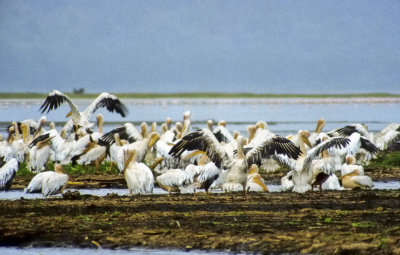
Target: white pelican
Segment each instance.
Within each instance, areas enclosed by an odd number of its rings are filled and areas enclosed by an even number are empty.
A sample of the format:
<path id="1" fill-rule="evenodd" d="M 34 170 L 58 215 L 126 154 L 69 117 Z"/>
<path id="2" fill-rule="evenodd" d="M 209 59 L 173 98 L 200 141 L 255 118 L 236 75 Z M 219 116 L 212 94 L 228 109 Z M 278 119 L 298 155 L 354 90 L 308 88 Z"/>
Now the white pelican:
<path id="1" fill-rule="evenodd" d="M 321 154 L 325 151 L 330 156 L 338 156 L 343 157 L 348 154 L 355 155 L 360 148 L 364 149 L 370 153 L 373 154 L 377 153 L 377 148 L 370 142 L 366 139 L 362 137 L 359 133 L 354 133 L 347 138 L 339 137 L 330 138 L 307 151 L 307 155 L 302 165 L 299 165 L 296 169 L 293 173 L 293 177 L 294 185 L 293 191 L 298 192 L 305 192 L 311 189 L 309 184 L 311 179 L 312 179 L 314 166 L 313 165 L 313 160 L 319 159 Z M 323 165 L 324 167 L 328 167 L 327 165 Z"/>
<path id="2" fill-rule="evenodd" d="M 259 162 L 264 158 L 275 156 L 275 157 L 286 156 L 295 159 L 297 159 L 300 154 L 300 149 L 287 139 L 282 137 L 276 136 L 267 137 L 263 142 L 253 148 L 245 155 L 243 149 L 245 139 L 241 136 L 238 137 L 238 144 L 236 157 L 229 156 L 229 155 L 222 145 L 218 141 L 212 132 L 208 129 L 202 129 L 190 133 L 184 137 L 177 143 L 172 148 L 169 153 L 174 156 L 179 157 L 185 150 L 199 150 L 204 151 L 209 158 L 213 161 L 218 168 L 227 169 L 227 171 L 223 185 L 230 186 L 230 184 L 234 184 L 233 186 L 241 185 L 243 191 L 246 192 L 247 174 L 247 169 L 251 164 Z"/>
<path id="3" fill-rule="evenodd" d="M 47 120 L 46 116 L 41 116 L 38 121 L 32 120 L 34 119 L 29 119 L 21 121 L 16 122 L 18 127 L 19 132 L 22 133 L 23 131 L 21 127 L 21 124 L 24 124 L 29 126 L 30 135 L 31 135 L 34 137 L 42 133 L 42 129 Z M 8 125 L 8 131 L 10 127 L 14 125 L 12 123 L 9 127 Z"/>
<path id="4" fill-rule="evenodd" d="M 107 156 L 106 152 L 107 148 L 106 146 L 100 145 L 96 142 L 89 136 L 90 138 L 90 142 L 83 148 L 81 152 L 75 155 L 71 158 L 72 164 L 73 166 L 77 163 L 81 165 L 87 165 L 91 164 L 95 166 L 96 172 L 97 173 L 101 164 L 106 157 Z"/>
<path id="5" fill-rule="evenodd" d="M 66 164 L 70 163 L 71 157 L 75 155 L 85 148 L 90 141 L 91 138 L 90 135 L 86 135 L 81 138 L 77 140 L 67 141 L 60 135 L 56 129 L 52 129 L 44 134 L 39 136 L 32 141 L 32 144 L 36 144 L 37 142 L 42 141 L 49 139 L 51 140 L 51 148 L 54 152 L 54 158 L 53 160 L 62 164 Z"/>
<path id="6" fill-rule="evenodd" d="M 69 133 L 73 125 L 85 128 L 90 128 L 94 125 L 90 121 L 91 116 L 97 109 L 105 107 L 108 111 L 113 112 L 115 111 L 123 117 L 125 117 L 128 111 L 124 104 L 115 96 L 111 94 L 104 92 L 99 95 L 83 112 L 79 112 L 77 107 L 68 96 L 57 90 L 52 90 L 48 95 L 44 102 L 40 107 L 41 113 L 48 112 L 59 107 L 59 106 L 65 102 L 69 104 L 71 110 L 67 117 L 71 115 L 71 118 L 66 124 L 63 129 L 67 130 Z"/>
<path id="7" fill-rule="evenodd" d="M 135 158 L 136 156 L 136 151 L 129 151 L 128 154 L 129 155 L 127 160 L 125 163 L 124 176 L 127 183 L 128 188 L 131 195 L 153 193 L 154 183 L 154 177 L 152 172 L 149 167 L 148 167 L 143 163 L 136 162 Z M 127 152 L 124 153 L 127 154 Z"/>
<path id="8" fill-rule="evenodd" d="M 372 188 L 373 184 L 373 183 L 370 177 L 361 174 L 360 170 L 356 169 L 351 172 L 344 175 L 339 178 L 342 182 L 342 186 L 347 189 L 364 188 Z"/>
<path id="9" fill-rule="evenodd" d="M 25 193 L 40 193 L 42 192 L 42 188 L 43 180 L 48 178 L 56 172 L 53 171 L 45 171 L 37 174 L 32 178 L 28 185 L 24 190 Z"/>
<path id="10" fill-rule="evenodd" d="M 11 188 L 12 182 L 12 181 L 18 170 L 19 164 L 17 160 L 18 159 L 12 158 L 6 162 L 0 169 L 0 190 L 3 190 L 7 191 Z"/>
<path id="11" fill-rule="evenodd" d="M 36 139 L 35 139 L 29 144 L 30 152 L 30 162 L 31 170 L 37 172 L 44 170 L 46 164 L 50 158 L 52 150 L 50 147 L 51 141 L 51 137 L 44 138 L 43 136 L 44 140 Z"/>
<path id="12" fill-rule="evenodd" d="M 323 127 L 324 129 L 325 124 L 325 120 L 323 119 L 318 119 L 316 127 L 313 133 L 311 133 L 308 139 L 312 147 L 315 147 L 313 146 L 317 145 L 317 141 L 319 138 L 320 132 L 321 134 Z"/>
<path id="13" fill-rule="evenodd" d="M 120 139 L 125 140 L 129 143 L 133 143 L 134 142 L 143 140 L 143 137 L 138 131 L 132 123 L 126 123 L 122 126 L 114 129 L 103 135 L 100 139 L 101 140 L 107 144 L 110 145 L 114 143 L 114 134 L 118 133 Z M 144 128 L 142 124 L 142 129 Z"/>
<path id="14" fill-rule="evenodd" d="M 334 135 L 336 134 L 343 137 L 347 137 L 351 135 L 356 132 L 371 142 L 378 148 L 381 150 L 384 150 L 393 143 L 400 139 L 400 130 L 396 129 L 397 125 L 393 124 L 394 125 L 389 125 L 377 133 L 368 132 L 368 128 L 364 125 L 360 124 L 352 124 L 341 128 L 333 130 L 328 134 Z"/>
<path id="15" fill-rule="evenodd" d="M 169 169 L 164 173 L 156 177 L 156 180 L 160 188 L 166 190 L 170 195 L 173 191 L 174 192 L 180 193 L 180 187 L 181 189 L 184 184 L 186 179 L 186 173 L 184 170 L 178 169 Z"/>
<path id="16" fill-rule="evenodd" d="M 220 171 L 213 162 L 206 162 L 210 160 L 207 155 L 203 155 L 199 161 L 197 165 L 189 164 L 185 169 L 186 174 L 186 178 L 185 183 L 189 186 L 195 191 L 195 189 L 204 189 L 208 193 L 211 185 L 218 177 L 220 175 Z"/>
<path id="17" fill-rule="evenodd" d="M 248 174 L 248 177 L 246 189 L 247 191 L 262 192 L 267 192 L 269 191 L 264 181 L 264 180 L 259 173 L 259 169 L 257 165 L 256 164 L 252 164 L 250 167 Z"/>
<path id="18" fill-rule="evenodd" d="M 102 114 L 97 114 L 96 117 L 97 124 L 98 130 L 95 132 L 91 133 L 91 135 L 92 139 L 96 142 L 100 141 L 99 140 L 103 135 L 103 129 L 104 119 Z"/>
<path id="19" fill-rule="evenodd" d="M 339 178 L 338 180 L 337 176 L 333 173 L 328 176 L 328 177 L 322 184 L 320 187 L 320 190 L 341 190 L 342 188 L 340 185 Z M 290 191 L 292 190 L 294 186 L 293 179 L 293 171 L 295 170 L 290 170 L 286 175 L 281 178 L 281 191 Z M 318 181 L 317 184 L 314 180 L 314 185 L 318 185 Z"/>
<path id="20" fill-rule="evenodd" d="M 54 167 L 54 173 L 48 176 L 42 180 L 42 192 L 43 196 L 49 196 L 54 195 L 59 193 L 63 193 L 65 187 L 67 186 L 68 182 L 68 175 L 64 173 L 63 166 L 60 164 L 55 164 Z"/>
<path id="21" fill-rule="evenodd" d="M 356 159 L 355 157 L 351 155 L 348 155 L 347 154 L 345 164 L 344 162 L 341 168 L 341 176 L 343 176 L 354 171 L 354 170 L 358 170 L 360 174 L 360 175 L 364 175 L 364 167 L 361 165 L 356 164 Z"/>

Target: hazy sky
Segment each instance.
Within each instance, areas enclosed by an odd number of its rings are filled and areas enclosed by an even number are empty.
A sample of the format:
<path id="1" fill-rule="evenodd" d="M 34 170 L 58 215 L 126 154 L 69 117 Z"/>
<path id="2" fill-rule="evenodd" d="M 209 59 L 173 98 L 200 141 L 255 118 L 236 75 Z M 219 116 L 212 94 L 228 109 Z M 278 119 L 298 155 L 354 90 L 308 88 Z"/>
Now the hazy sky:
<path id="1" fill-rule="evenodd" d="M 131 1 L 125 0 L 62 1 L 44 0 L 32 1 L 0 0 L 0 92 L 47 92 L 53 89 L 70 92 L 75 88 L 85 88 L 87 92 L 202 92 L 299 93 L 350 93 L 383 92 L 400 93 L 400 1 L 320 0 L 285 1 L 205 0 L 192 1 L 184 0 Z"/>

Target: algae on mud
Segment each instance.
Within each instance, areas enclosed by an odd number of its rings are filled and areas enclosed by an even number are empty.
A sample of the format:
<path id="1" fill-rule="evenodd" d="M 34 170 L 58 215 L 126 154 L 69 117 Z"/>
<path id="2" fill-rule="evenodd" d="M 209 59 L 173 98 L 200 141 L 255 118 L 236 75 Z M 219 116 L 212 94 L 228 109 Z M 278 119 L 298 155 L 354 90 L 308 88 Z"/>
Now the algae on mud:
<path id="1" fill-rule="evenodd" d="M 140 246 L 162 248 L 221 250 L 270 253 L 274 252 L 333 253 L 353 253 L 376 254 L 400 252 L 400 191 L 369 191 L 344 191 L 312 192 L 301 194 L 287 192 L 281 193 L 251 193 L 245 196 L 241 193 L 180 195 L 120 196 L 111 194 L 105 197 L 83 196 L 78 192 L 65 194 L 63 198 L 8 201 L 3 201 L 0 210 L 0 245 L 29 246 L 59 246 L 121 248 Z"/>

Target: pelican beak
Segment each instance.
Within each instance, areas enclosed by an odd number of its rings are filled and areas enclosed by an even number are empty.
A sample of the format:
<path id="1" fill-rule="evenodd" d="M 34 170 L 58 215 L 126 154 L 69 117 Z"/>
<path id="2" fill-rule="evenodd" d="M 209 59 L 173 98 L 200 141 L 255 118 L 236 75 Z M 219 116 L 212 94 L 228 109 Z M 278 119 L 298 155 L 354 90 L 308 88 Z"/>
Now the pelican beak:
<path id="1" fill-rule="evenodd" d="M 72 115 L 72 111 L 70 111 L 66 116 L 66 118 L 70 117 Z"/>
<path id="2" fill-rule="evenodd" d="M 312 148 L 312 146 L 308 138 L 303 136 L 302 139 L 304 143 L 308 146 L 310 147 L 308 148 Z"/>
<path id="3" fill-rule="evenodd" d="M 195 151 L 190 153 L 181 159 L 184 160 L 185 160 L 191 157 L 201 154 L 207 154 L 203 151 L 197 150 Z"/>
<path id="4" fill-rule="evenodd" d="M 24 126 L 22 130 L 22 136 L 24 144 L 25 143 L 27 142 L 27 130 Z"/>
<path id="5" fill-rule="evenodd" d="M 153 135 L 149 143 L 148 148 L 151 149 L 155 143 L 155 142 L 159 140 L 160 136 L 159 134 L 155 134 L 154 137 Z"/>
<path id="6" fill-rule="evenodd" d="M 67 184 L 70 185 L 74 185 L 72 186 L 76 185 L 74 186 L 79 185 L 84 185 L 85 183 L 84 182 L 80 182 L 68 181 Z"/>

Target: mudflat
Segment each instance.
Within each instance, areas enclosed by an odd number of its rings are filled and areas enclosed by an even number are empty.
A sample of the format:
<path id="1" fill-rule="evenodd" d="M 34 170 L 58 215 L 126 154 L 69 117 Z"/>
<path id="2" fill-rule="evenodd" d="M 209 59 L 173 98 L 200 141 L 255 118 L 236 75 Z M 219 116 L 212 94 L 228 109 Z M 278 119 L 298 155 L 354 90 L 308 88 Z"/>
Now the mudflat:
<path id="1" fill-rule="evenodd" d="M 400 190 L 355 190 L 353 191 L 317 191 L 300 194 L 290 192 L 270 193 L 237 193 L 187 194 L 132 196 L 121 196 L 110 194 L 104 197 L 81 195 L 78 191 L 65 193 L 63 197 L 31 200 L 22 199 L 13 201 L 2 199 L 0 210 L 0 245 L 22 246 L 64 246 L 121 249 L 132 247 L 195 249 L 218 251 L 269 253 L 283 252 L 296 253 L 353 254 L 400 254 Z"/>

